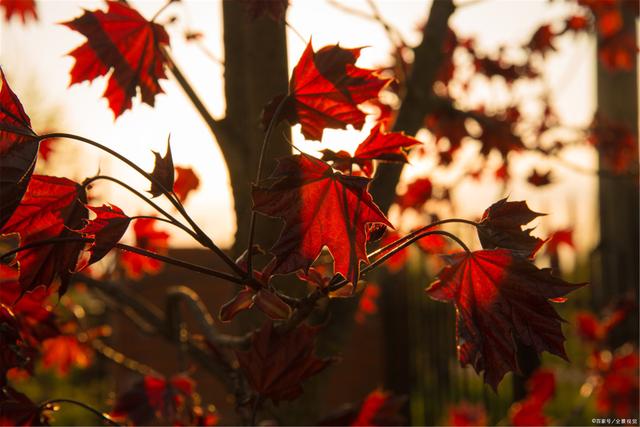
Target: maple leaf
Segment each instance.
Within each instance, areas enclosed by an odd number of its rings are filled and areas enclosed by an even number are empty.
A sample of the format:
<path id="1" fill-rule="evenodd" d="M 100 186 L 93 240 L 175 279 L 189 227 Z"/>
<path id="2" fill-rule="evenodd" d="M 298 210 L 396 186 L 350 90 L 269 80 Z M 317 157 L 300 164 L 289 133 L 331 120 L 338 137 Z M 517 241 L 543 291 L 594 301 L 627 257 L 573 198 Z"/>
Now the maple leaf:
<path id="1" fill-rule="evenodd" d="M 355 63 L 360 55 L 360 48 L 344 49 L 337 45 L 324 47 L 315 53 L 310 41 L 292 73 L 288 97 L 278 97 L 269 103 L 264 112 L 263 123 L 268 124 L 272 119 L 278 105 L 284 101 L 279 119 L 286 119 L 290 124 L 301 123 L 304 138 L 314 140 L 321 140 L 325 128 L 345 129 L 348 124 L 357 129 L 361 129 L 365 120 L 365 115 L 357 106 L 378 96 L 379 92 L 391 81 L 379 77 L 374 70 L 369 70 L 356 67 Z"/>
<path id="2" fill-rule="evenodd" d="M 135 236 L 135 246 L 142 249 L 163 254 L 167 252 L 169 235 L 166 231 L 156 229 L 156 220 L 148 218 L 139 218 L 134 221 L 133 225 L 133 229 Z M 161 271 L 163 265 L 161 261 L 147 257 L 132 252 L 124 251 L 120 257 L 120 261 L 126 272 L 129 277 L 136 280 L 141 278 L 143 274 L 156 274 Z"/>
<path id="3" fill-rule="evenodd" d="M 527 178 L 527 182 L 532 185 L 539 187 L 548 185 L 553 182 L 551 171 L 544 173 L 539 173 L 537 169 L 534 169 L 531 173 Z"/>
<path id="4" fill-rule="evenodd" d="M 17 391 L 11 387 L 2 387 L 0 390 L 0 426 L 49 426 L 47 418 L 43 413 L 43 408 L 32 401 L 25 395 Z"/>
<path id="5" fill-rule="evenodd" d="M 191 396 L 194 392 L 194 381 L 187 377 L 182 375 L 175 375 L 169 379 L 153 376 L 146 376 L 141 380 L 136 382 L 133 386 L 118 397 L 110 415 L 117 420 L 129 418 L 135 425 L 149 425 L 151 421 L 170 421 L 173 425 L 179 424 L 188 411 L 188 407 L 191 403 Z"/>
<path id="6" fill-rule="evenodd" d="M 19 281 L 20 274 L 17 266 L 11 266 L 4 264 L 0 264 L 0 303 L 10 307 L 20 325 L 20 330 L 25 339 L 30 345 L 35 346 L 45 339 L 56 336 L 60 333 L 56 321 L 56 317 L 47 301 L 50 295 L 49 291 L 42 287 L 37 288 L 34 290 L 25 294 L 20 298 L 22 293 Z"/>
<path id="7" fill-rule="evenodd" d="M 408 160 L 406 154 L 403 150 L 421 142 L 400 132 L 392 132 L 386 133 L 381 130 L 380 123 L 371 130 L 369 135 L 363 142 L 359 144 L 353 156 L 343 156 L 343 152 L 335 153 L 329 150 L 323 150 L 323 159 L 333 161 L 334 167 L 342 171 L 350 171 L 353 164 L 357 165 L 363 172 L 366 176 L 371 177 L 373 173 L 373 160 L 377 160 L 393 162 L 401 162 L 406 163 Z M 340 167 L 335 166 L 336 162 Z"/>
<path id="8" fill-rule="evenodd" d="M 42 346 L 42 357 L 43 366 L 48 369 L 54 369 L 57 374 L 62 377 L 66 376 L 69 372 L 72 366 L 74 366 L 82 369 L 88 367 L 91 363 L 93 358 L 93 354 L 91 350 L 86 344 L 80 343 L 75 336 L 61 335 L 56 337 L 45 340 Z"/>
<path id="9" fill-rule="evenodd" d="M 340 425 L 345 426 L 381 426 L 406 425 L 406 420 L 402 412 L 407 400 L 405 396 L 397 396 L 381 389 L 376 389 L 370 393 L 362 400 L 354 405 L 350 405 L 336 413 L 330 415 L 319 422 L 318 425 L 325 426 L 336 426 Z"/>
<path id="10" fill-rule="evenodd" d="M 553 397 L 556 388 L 555 375 L 553 371 L 546 369 L 539 369 L 527 380 L 527 395 L 523 400 L 513 404 L 509 411 L 510 424 L 514 426 L 545 426 L 549 423 L 543 412 L 544 407 L 549 400 Z"/>
<path id="11" fill-rule="evenodd" d="M 83 260 L 77 268 L 78 271 L 100 260 L 115 246 L 125 233 L 129 225 L 131 218 L 125 215 L 121 209 L 116 206 L 104 205 L 100 207 L 87 206 L 87 208 L 96 214 L 95 218 L 90 220 L 86 220 L 83 228 L 76 231 L 86 237 L 94 239 L 89 248 L 90 256 L 88 260 Z"/>
<path id="12" fill-rule="evenodd" d="M 367 316 L 375 315 L 378 311 L 378 306 L 377 301 L 381 292 L 379 285 L 369 282 L 363 291 L 359 301 L 357 310 L 354 317 L 357 323 L 362 324 L 366 323 Z"/>
<path id="13" fill-rule="evenodd" d="M 367 223 L 381 223 L 393 227 L 373 201 L 367 189 L 370 180 L 362 177 L 348 176 L 335 172 L 330 166 L 320 160 L 307 155 L 297 155 L 280 159 L 277 166 L 270 179 L 274 183 L 267 187 L 253 187 L 254 210 L 267 215 L 281 218 L 286 222 L 280 236 L 270 251 L 277 257 L 267 269 L 273 274 L 286 274 L 302 268 L 306 273 L 325 245 L 333 255 L 335 265 L 335 272 L 340 273 L 354 284 L 358 281 L 360 262 L 368 262 L 365 245 L 367 236 L 366 227 Z"/>
<path id="14" fill-rule="evenodd" d="M 483 426 L 487 426 L 487 416 L 485 408 L 483 406 L 464 401 L 454 406 L 450 407 L 448 411 L 446 425 L 460 427 Z"/>
<path id="15" fill-rule="evenodd" d="M 19 233 L 21 246 L 47 239 L 80 236 L 72 230 L 79 228 L 88 216 L 88 212 L 84 204 L 86 200 L 85 188 L 69 179 L 35 174 L 31 179 L 21 203 L 9 220 L 0 230 L 0 234 Z M 56 277 L 60 277 L 60 296 L 65 292 L 72 273 L 75 269 L 80 252 L 84 246 L 84 242 L 69 242 L 43 245 L 18 252 L 16 259 L 20 266 L 20 275 L 19 282 L 23 293 L 42 285 L 48 288 Z"/>
<path id="16" fill-rule="evenodd" d="M 154 198 L 165 193 L 165 191 L 171 191 L 174 186 L 174 169 L 172 156 L 169 142 L 167 142 L 167 148 L 165 156 L 163 157 L 157 152 L 153 151 L 155 158 L 154 168 L 151 174 L 156 181 L 151 183 L 151 187 L 149 191 Z"/>
<path id="17" fill-rule="evenodd" d="M 8 85 L 4 73 L 0 67 L 0 74 L 2 86 L 0 90 L 0 228 L 7 222 L 19 204 L 25 192 L 34 169 L 37 156 L 38 144 L 35 133 L 31 128 L 30 120 L 17 97 Z"/>
<path id="18" fill-rule="evenodd" d="M 626 354 L 619 354 L 614 356 L 608 365 L 607 369 L 602 374 L 602 378 L 596 390 L 596 406 L 600 414 L 607 415 L 612 414 L 620 418 L 626 418 L 638 415 L 638 402 L 640 399 L 640 382 L 639 378 L 640 370 L 640 356 L 636 349 Z"/>
<path id="19" fill-rule="evenodd" d="M 560 298 L 586 284 L 571 284 L 551 275 L 550 269 L 540 269 L 527 259 L 510 250 L 497 249 L 454 254 L 445 258 L 448 264 L 438 275 L 438 279 L 427 288 L 427 295 L 436 300 L 452 303 L 456 309 L 456 323 L 458 347 L 458 357 L 462 365 L 471 364 L 478 373 L 484 370 L 484 380 L 495 389 L 507 371 L 519 372 L 516 354 L 516 340 L 538 352 L 547 351 L 566 359 L 561 326 L 562 319 L 548 301 Z"/>
<path id="20" fill-rule="evenodd" d="M 523 230 L 522 227 L 538 217 L 544 215 L 530 210 L 525 201 L 513 202 L 509 202 L 504 198 L 493 204 L 485 211 L 480 222 L 476 228 L 481 244 L 484 249 L 504 248 L 511 249 L 529 257 L 533 256 L 544 242 L 544 241 L 529 234 L 534 229 L 527 229 Z"/>
<path id="21" fill-rule="evenodd" d="M 161 25 L 148 21 L 134 9 L 120 2 L 108 1 L 108 11 L 87 11 L 80 17 L 62 24 L 88 37 L 86 42 L 68 54 L 76 59 L 71 72 L 71 84 L 92 80 L 100 76 L 104 76 L 112 70 L 104 95 L 116 117 L 132 106 L 131 100 L 139 88 L 142 101 L 153 106 L 155 95 L 163 92 L 157 80 L 166 77 L 164 70 L 164 57 L 162 49 L 169 44 L 169 36 Z"/>
<path id="22" fill-rule="evenodd" d="M 555 231 L 551 236 L 545 243 L 544 249 L 547 254 L 554 256 L 558 256 L 558 249 L 560 245 L 565 245 L 571 248 L 575 248 L 573 241 L 573 229 L 571 228 Z"/>
<path id="23" fill-rule="evenodd" d="M 29 17 L 34 20 L 38 19 L 37 13 L 36 4 L 35 0 L 0 0 L 0 7 L 4 8 L 5 12 L 5 20 L 10 21 L 13 15 L 18 15 L 21 19 L 23 24 L 26 23 Z"/>
<path id="24" fill-rule="evenodd" d="M 418 178 L 409 184 L 408 184 L 405 192 L 396 198 L 396 202 L 400 207 L 403 210 L 410 208 L 420 210 L 427 200 L 431 198 L 433 189 L 433 185 L 430 179 L 426 178 Z"/>
<path id="25" fill-rule="evenodd" d="M 272 399 L 274 403 L 284 400 L 293 400 L 303 393 L 301 382 L 323 370 L 336 360 L 329 358 L 321 359 L 314 355 L 315 339 L 318 329 L 302 324 L 288 333 L 280 334 L 274 329 L 271 321 L 267 321 L 258 331 L 254 332 L 251 342 L 251 348 L 247 351 L 235 351 L 241 369 L 251 386 L 261 397 Z"/>
<path id="26" fill-rule="evenodd" d="M 200 180 L 193 170 L 193 168 L 176 166 L 175 171 L 176 176 L 173 188 L 174 193 L 177 195 L 179 200 L 184 203 L 191 192 L 198 189 L 200 184 Z"/>

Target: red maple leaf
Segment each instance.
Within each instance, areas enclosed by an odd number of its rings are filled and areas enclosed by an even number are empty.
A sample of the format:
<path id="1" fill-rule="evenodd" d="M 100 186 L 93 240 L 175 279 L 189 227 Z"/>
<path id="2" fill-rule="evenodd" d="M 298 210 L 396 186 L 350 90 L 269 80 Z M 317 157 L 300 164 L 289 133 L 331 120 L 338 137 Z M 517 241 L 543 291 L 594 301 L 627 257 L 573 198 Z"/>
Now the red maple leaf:
<path id="1" fill-rule="evenodd" d="M 83 228 L 76 231 L 86 237 L 94 239 L 89 248 L 90 256 L 88 260 L 82 260 L 78 268 L 78 271 L 100 260 L 115 246 L 125 233 L 132 219 L 125 215 L 121 209 L 116 206 L 104 205 L 100 207 L 86 206 L 97 215 L 94 219 L 88 220 Z"/>
<path id="2" fill-rule="evenodd" d="M 133 222 L 133 229 L 136 240 L 135 246 L 143 249 L 162 254 L 167 252 L 169 235 L 166 231 L 156 229 L 156 220 L 148 218 L 140 218 Z M 161 270 L 163 265 L 161 261 L 130 252 L 124 251 L 120 257 L 120 261 L 126 272 L 129 277 L 136 280 L 141 278 L 143 274 L 157 274 Z"/>
<path id="3" fill-rule="evenodd" d="M 67 335 L 61 335 L 56 337 L 45 340 L 42 346 L 42 358 L 43 366 L 48 369 L 54 369 L 59 376 L 66 376 L 72 367 L 85 368 L 91 364 L 93 358 L 93 354 L 91 350 L 86 344 L 80 343 L 75 336 Z"/>
<path id="4" fill-rule="evenodd" d="M 553 256 L 558 256 L 558 247 L 563 244 L 571 248 L 575 248 L 573 241 L 573 228 L 566 228 L 568 229 L 559 230 L 553 233 L 549 239 L 545 243 L 544 248 L 545 252 Z"/>
<path id="5" fill-rule="evenodd" d="M 502 248 L 511 249 L 520 253 L 531 258 L 545 241 L 530 235 L 532 229 L 527 229 L 523 230 L 522 227 L 538 217 L 544 215 L 530 210 L 525 201 L 511 202 L 504 198 L 490 206 L 484 213 L 481 221 L 477 227 L 478 235 L 483 248 L 487 249 Z"/>
<path id="6" fill-rule="evenodd" d="M 5 224 L 18 206 L 25 192 L 35 165 L 38 148 L 38 143 L 35 132 L 31 128 L 30 120 L 17 97 L 8 84 L 1 68 L 0 73 L 2 86 L 0 90 L 0 228 Z"/>
<path id="7" fill-rule="evenodd" d="M 175 182 L 173 186 L 173 190 L 178 197 L 178 199 L 184 203 L 191 192 L 198 189 L 200 184 L 200 180 L 193 170 L 193 168 L 176 166 L 175 171 L 176 175 Z"/>
<path id="8" fill-rule="evenodd" d="M 479 404 L 475 404 L 464 401 L 454 406 L 450 407 L 448 411 L 446 425 L 460 427 L 483 426 L 487 426 L 487 416 L 485 408 Z"/>
<path id="9" fill-rule="evenodd" d="M 362 177 L 348 176 L 336 172 L 328 165 L 320 160 L 307 155 L 297 155 L 281 159 L 271 177 L 272 185 L 263 187 L 257 185 L 253 190 L 254 209 L 263 214 L 284 219 L 285 225 L 281 234 L 271 251 L 276 257 L 268 269 L 273 274 L 285 274 L 301 269 L 307 271 L 325 245 L 333 255 L 335 272 L 340 273 L 354 284 L 358 281 L 360 262 L 368 262 L 365 245 L 367 237 L 366 228 L 367 223 L 381 223 L 393 227 L 373 201 L 367 189 L 370 180 Z"/>
<path id="10" fill-rule="evenodd" d="M 509 416 L 510 424 L 514 426 L 547 426 L 549 422 L 543 411 L 546 404 L 553 396 L 555 392 L 555 375 L 553 371 L 546 369 L 538 369 L 527 382 L 527 396 L 521 401 L 514 403 L 509 411 Z"/>
<path id="11" fill-rule="evenodd" d="M 599 412 L 603 415 L 614 415 L 620 418 L 637 417 L 638 413 L 638 403 L 640 399 L 640 355 L 635 350 L 625 354 L 615 355 L 606 369 L 602 374 L 602 378 L 596 390 L 596 406 Z"/>
<path id="12" fill-rule="evenodd" d="M 13 15 L 19 15 L 23 23 L 26 23 L 29 17 L 34 20 L 38 19 L 37 13 L 36 4 L 35 0 L 0 0 L 0 7 L 4 8 L 5 12 L 5 20 L 9 22 Z"/>
<path id="13" fill-rule="evenodd" d="M 531 173 L 527 178 L 527 182 L 532 185 L 538 187 L 549 185 L 553 182 L 551 171 L 547 171 L 546 173 L 541 173 L 536 169 L 531 172 Z"/>
<path id="14" fill-rule="evenodd" d="M 585 284 L 571 284 L 551 275 L 550 269 L 539 269 L 527 259 L 510 250 L 497 249 L 460 253 L 445 257 L 448 264 L 438 275 L 438 280 L 427 288 L 428 295 L 434 299 L 455 304 L 457 316 L 456 323 L 459 359 L 462 365 L 471 364 L 478 373 L 484 370 L 484 380 L 495 389 L 507 371 L 519 372 L 516 354 L 516 341 L 533 348 L 538 352 L 547 351 L 566 359 L 561 325 L 563 321 L 548 301 L 556 300 Z"/>
<path id="15" fill-rule="evenodd" d="M 357 129 L 361 129 L 365 120 L 365 114 L 358 109 L 358 105 L 378 97 L 379 92 L 391 81 L 379 77 L 375 71 L 356 67 L 355 63 L 360 55 L 360 48 L 344 49 L 337 45 L 324 47 L 315 53 L 310 41 L 293 71 L 291 79 L 289 94 L 286 98 L 281 96 L 274 99 L 265 109 L 263 121 L 267 123 L 271 121 L 278 105 L 285 101 L 279 119 L 285 119 L 292 124 L 301 123 L 304 137 L 313 140 L 321 140 L 324 128 L 345 129 L 348 124 Z"/>
<path id="16" fill-rule="evenodd" d="M 370 393 L 362 400 L 354 405 L 349 405 L 345 408 L 321 420 L 317 425 L 328 426 L 383 426 L 406 425 L 406 420 L 402 412 L 407 400 L 406 397 L 394 395 L 381 389 L 376 389 Z"/>
<path id="17" fill-rule="evenodd" d="M 315 356 L 315 339 L 318 329 L 302 324 L 288 333 L 280 334 L 275 330 L 271 321 L 267 321 L 252 337 L 251 347 L 247 352 L 235 351 L 241 369 L 253 389 L 263 398 L 270 398 L 276 403 L 282 400 L 293 400 L 303 393 L 301 382 L 327 368 L 335 360 L 328 358 L 321 359 Z"/>
<path id="18" fill-rule="evenodd" d="M 87 11 L 80 17 L 63 24 L 87 37 L 87 42 L 69 53 L 76 61 L 71 71 L 71 84 L 89 81 L 106 74 L 112 70 L 104 95 L 108 100 L 111 109 L 117 117 L 132 106 L 131 99 L 135 97 L 139 88 L 142 101 L 153 106 L 155 95 L 163 92 L 157 80 L 165 77 L 163 47 L 169 45 L 169 36 L 161 25 L 148 21 L 134 9 L 120 2 L 109 0 L 107 12 L 99 11 Z"/>
<path id="19" fill-rule="evenodd" d="M 21 246 L 48 239 L 80 237 L 73 229 L 78 229 L 89 214 L 84 204 L 86 200 L 85 188 L 69 179 L 40 175 L 34 175 L 31 179 L 22 201 L 7 223 L 0 230 L 0 234 L 17 233 L 20 237 Z M 38 286 L 49 287 L 57 276 L 61 279 L 59 294 L 65 292 L 72 273 L 75 269 L 79 254 L 85 244 L 81 242 L 67 242 L 39 246 L 18 252 L 16 259 L 20 266 L 20 275 L 19 282 L 23 293 L 34 289 Z"/>
<path id="20" fill-rule="evenodd" d="M 400 132 L 392 132 L 386 133 L 382 131 L 380 123 L 371 130 L 369 135 L 363 142 L 359 144 L 353 156 L 349 156 L 345 159 L 338 158 L 334 160 L 331 156 L 329 150 L 325 150 L 325 160 L 331 160 L 342 165 L 336 169 L 350 171 L 351 165 L 356 164 L 363 172 L 366 176 L 371 177 L 373 173 L 373 160 L 378 160 L 394 162 L 402 162 L 406 163 L 408 160 L 406 154 L 403 150 L 421 142 Z M 328 159 L 326 154 L 330 154 Z"/>
<path id="21" fill-rule="evenodd" d="M 153 421 L 163 421 L 166 425 L 168 420 L 172 425 L 185 425 L 186 417 L 191 417 L 191 396 L 194 392 L 194 381 L 184 375 L 175 375 L 169 379 L 153 376 L 146 376 L 141 380 L 137 382 L 128 390 L 119 396 L 110 415 L 116 419 L 129 419 L 136 425 L 148 425 Z"/>
<path id="22" fill-rule="evenodd" d="M 38 345 L 42 340 L 56 336 L 60 333 L 56 321 L 56 317 L 47 301 L 50 295 L 49 290 L 41 287 L 25 294 L 20 298 L 22 293 L 19 281 L 19 271 L 17 266 L 11 266 L 4 264 L 0 264 L 0 303 L 10 307 L 16 318 L 20 324 L 20 330 L 26 340 L 33 346 Z"/>
<path id="23" fill-rule="evenodd" d="M 409 184 L 408 184 L 405 192 L 396 198 L 396 202 L 400 207 L 403 210 L 410 208 L 420 210 L 425 203 L 432 197 L 433 185 L 429 178 L 418 178 Z"/>

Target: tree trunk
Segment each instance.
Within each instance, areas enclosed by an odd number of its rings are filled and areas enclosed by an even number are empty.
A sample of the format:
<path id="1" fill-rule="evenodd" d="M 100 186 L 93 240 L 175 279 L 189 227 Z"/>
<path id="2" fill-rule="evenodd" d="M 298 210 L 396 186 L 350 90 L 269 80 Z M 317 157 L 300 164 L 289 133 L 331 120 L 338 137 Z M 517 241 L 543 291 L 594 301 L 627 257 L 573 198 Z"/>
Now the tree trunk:
<path id="1" fill-rule="evenodd" d="M 254 20 L 248 15 L 245 2 L 233 0 L 224 0 L 223 5 L 225 69 L 226 115 L 224 120 L 232 140 L 221 145 L 228 168 L 235 206 L 237 231 L 233 251 L 236 255 L 243 251 L 248 241 L 248 230 L 252 206 L 250 189 L 256 174 L 260 149 L 265 131 L 261 124 L 261 115 L 263 107 L 276 95 L 286 93 L 288 86 L 288 73 L 286 35 L 284 21 L 276 22 L 265 15 Z M 273 133 L 263 170 L 268 174 L 275 165 L 274 159 L 290 153 L 290 149 L 286 141 L 285 126 L 281 126 Z M 255 241 L 259 243 L 272 242 L 279 227 L 266 227 L 268 220 L 260 218 L 257 224 Z"/>
<path id="2" fill-rule="evenodd" d="M 629 294 L 638 302 L 639 221 L 638 156 L 638 115 L 637 54 L 631 54 L 633 65 L 630 71 L 610 71 L 598 60 L 597 88 L 598 106 L 598 115 L 605 122 L 623 125 L 633 134 L 635 142 L 635 152 L 629 153 L 631 157 L 630 174 L 612 177 L 608 174 L 601 175 L 599 186 L 600 241 L 597 253 L 596 273 L 593 278 L 592 289 L 595 309 L 599 309 Z M 632 338 L 637 340 L 638 332 L 637 309 L 621 332 L 618 342 Z M 636 24 L 634 15 L 623 5 L 624 31 L 631 33 L 636 41 Z M 611 170 L 611 165 L 607 158 L 605 144 L 600 144 L 600 170 Z"/>

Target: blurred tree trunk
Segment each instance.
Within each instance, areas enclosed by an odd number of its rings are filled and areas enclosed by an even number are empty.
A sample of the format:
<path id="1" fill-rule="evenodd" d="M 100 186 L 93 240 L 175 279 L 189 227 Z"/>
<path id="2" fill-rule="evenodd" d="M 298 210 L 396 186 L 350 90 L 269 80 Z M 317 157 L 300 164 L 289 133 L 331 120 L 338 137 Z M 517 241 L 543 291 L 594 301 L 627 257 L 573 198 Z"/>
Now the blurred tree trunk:
<path id="1" fill-rule="evenodd" d="M 601 175 L 599 185 L 600 241 L 597 253 L 596 273 L 593 279 L 592 289 L 595 308 L 599 309 L 610 303 L 615 302 L 625 295 L 632 294 L 637 303 L 638 299 L 639 221 L 638 154 L 638 113 L 637 54 L 630 55 L 633 66 L 629 71 L 610 71 L 598 60 L 597 84 L 598 114 L 603 122 L 624 125 L 635 139 L 635 152 L 629 153 L 631 157 L 629 170 L 630 174 L 617 176 Z M 638 339 L 637 307 L 627 324 L 626 330 L 621 330 L 617 341 L 632 339 Z M 633 35 L 633 41 L 637 38 L 636 18 L 629 8 L 623 7 L 624 30 Z M 605 152 L 606 144 L 614 141 L 607 141 L 600 145 L 600 169 L 611 170 L 611 164 Z"/>
<path id="2" fill-rule="evenodd" d="M 255 178 L 260 150 L 265 131 L 261 124 L 261 113 L 265 104 L 277 95 L 286 93 L 288 86 L 288 73 L 286 35 L 284 20 L 277 22 L 267 16 L 252 19 L 247 12 L 246 2 L 231 0 L 222 1 L 224 30 L 226 114 L 224 121 L 231 140 L 221 145 L 229 173 L 235 207 L 237 228 L 233 253 L 237 255 L 245 249 L 248 238 L 248 229 L 252 205 L 250 193 L 251 185 Z M 275 165 L 274 159 L 290 153 L 290 148 L 285 139 L 285 128 L 284 124 L 273 133 L 263 170 L 268 174 Z M 256 230 L 256 242 L 273 242 L 280 227 L 267 227 L 268 220 L 260 217 Z"/>
<path id="3" fill-rule="evenodd" d="M 417 401 L 418 405 L 409 404 L 410 408 L 421 408 L 426 396 L 420 395 L 421 372 L 416 372 L 412 351 L 411 326 L 411 310 L 420 310 L 419 306 L 410 304 L 415 297 L 414 289 L 410 289 L 410 283 L 407 272 L 392 274 L 383 269 L 376 273 L 374 281 L 381 284 L 380 313 L 384 327 L 385 351 L 385 372 L 384 387 L 401 395 L 408 395 L 411 401 Z M 433 91 L 433 85 L 444 58 L 442 48 L 448 31 L 448 20 L 455 10 L 452 0 L 435 1 L 429 6 L 427 22 L 423 30 L 423 41 L 414 49 L 415 59 L 407 83 L 406 92 L 392 131 L 403 131 L 409 135 L 414 135 L 423 127 L 426 114 L 436 107 L 438 101 Z M 380 163 L 378 167 L 370 190 L 373 198 L 384 212 L 388 211 L 395 198 L 396 187 L 402 171 L 402 164 Z M 410 409 L 409 418 L 411 424 L 425 424 L 424 411 Z"/>

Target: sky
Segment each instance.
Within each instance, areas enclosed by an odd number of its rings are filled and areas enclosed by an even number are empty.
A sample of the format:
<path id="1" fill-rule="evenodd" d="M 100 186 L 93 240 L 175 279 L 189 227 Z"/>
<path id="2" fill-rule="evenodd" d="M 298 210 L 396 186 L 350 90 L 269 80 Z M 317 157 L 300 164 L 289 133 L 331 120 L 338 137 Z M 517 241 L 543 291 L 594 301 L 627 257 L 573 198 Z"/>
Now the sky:
<path id="1" fill-rule="evenodd" d="M 152 149 L 164 153 L 169 135 L 175 165 L 192 166 L 201 178 L 201 189 L 187 201 L 187 209 L 218 244 L 224 247 L 232 243 L 235 227 L 225 165 L 218 149 L 208 130 L 179 87 L 169 79 L 160 83 L 166 94 L 156 97 L 155 109 L 134 99 L 134 107 L 116 120 L 101 95 L 106 85 L 105 78 L 68 87 L 72 58 L 64 55 L 84 41 L 84 37 L 56 23 L 68 21 L 82 14 L 82 9 L 104 8 L 104 3 L 92 1 L 40 0 L 40 23 L 24 25 L 16 21 L 0 24 L 0 63 L 33 120 L 36 131 L 46 124 L 47 111 L 56 110 L 60 129 L 94 139 L 118 151 L 149 171 L 153 165 Z M 159 22 L 174 16 L 178 19 L 168 26 L 174 57 L 215 117 L 224 115 L 221 2 L 208 0 L 183 0 L 171 6 L 161 15 Z M 377 23 L 344 13 L 325 0 L 292 0 L 287 16 L 290 69 L 294 66 L 311 36 L 316 49 L 336 42 L 346 47 L 366 46 L 358 63 L 361 67 L 375 67 L 388 63 L 391 45 L 383 28 Z M 512 165 L 517 178 L 509 190 L 511 200 L 526 199 L 535 211 L 554 212 L 543 224 L 542 231 L 573 225 L 577 230 L 578 246 L 589 247 L 595 240 L 596 179 L 558 167 L 556 173 L 559 182 L 544 190 L 534 189 L 523 182 L 536 158 L 516 158 Z M 452 18 L 452 25 L 461 36 L 475 36 L 481 45 L 488 49 L 498 44 L 518 44 L 527 40 L 540 23 L 562 14 L 567 5 L 543 0 L 460 0 L 461 6 Z M 552 102 L 566 123 L 579 127 L 589 124 L 595 106 L 593 41 L 583 38 L 563 41 L 548 62 Z M 116 160 L 101 156 L 96 150 L 65 140 L 63 149 L 55 155 L 49 172 L 53 174 L 75 174 L 71 178 L 81 179 L 97 172 L 112 174 L 141 189 L 149 187 L 144 179 Z M 411 46 L 420 42 L 419 28 L 426 20 L 429 2 L 424 0 L 376 0 L 379 10 Z M 458 194 L 459 215 L 473 218 L 479 216 L 485 208 L 502 196 L 499 189 L 487 182 L 464 184 Z M 312 152 L 325 148 L 353 150 L 368 133 L 367 127 L 362 131 L 327 131 L 322 142 L 304 142 L 296 125 L 293 130 L 295 144 Z M 130 214 L 149 213 L 146 206 L 119 189 L 103 184 L 97 192 Z M 570 161 L 589 168 L 596 165 L 595 154 L 580 150 L 566 153 Z M 133 4 L 149 19 L 164 3 L 154 0 L 132 0 Z M 195 45 L 184 41 L 183 34 L 186 29 L 201 31 L 208 55 Z M 178 246 L 191 246 L 189 239 L 176 232 L 171 243 Z M 352 0 L 347 3 L 350 8 L 368 11 L 367 1 Z M 409 178 L 426 172 L 418 167 L 407 169 L 405 175 Z"/>

